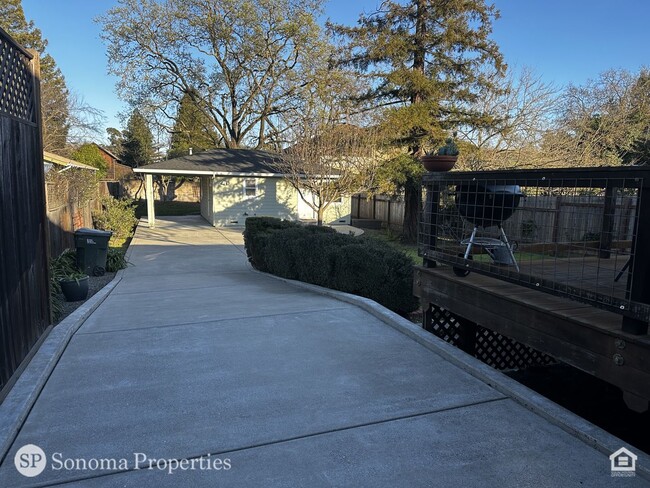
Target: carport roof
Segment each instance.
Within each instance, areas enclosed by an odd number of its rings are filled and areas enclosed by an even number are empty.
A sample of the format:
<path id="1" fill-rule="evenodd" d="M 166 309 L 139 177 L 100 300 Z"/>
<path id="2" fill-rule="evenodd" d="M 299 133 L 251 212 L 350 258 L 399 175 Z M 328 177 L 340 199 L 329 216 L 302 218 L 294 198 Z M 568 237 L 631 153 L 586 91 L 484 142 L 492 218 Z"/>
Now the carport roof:
<path id="1" fill-rule="evenodd" d="M 162 174 L 219 175 L 282 176 L 280 172 L 273 165 L 273 161 L 282 158 L 279 154 L 260 150 L 246 149 L 228 149 L 220 148 L 205 151 L 197 154 L 188 155 L 148 165 L 133 170 L 138 173 Z"/>

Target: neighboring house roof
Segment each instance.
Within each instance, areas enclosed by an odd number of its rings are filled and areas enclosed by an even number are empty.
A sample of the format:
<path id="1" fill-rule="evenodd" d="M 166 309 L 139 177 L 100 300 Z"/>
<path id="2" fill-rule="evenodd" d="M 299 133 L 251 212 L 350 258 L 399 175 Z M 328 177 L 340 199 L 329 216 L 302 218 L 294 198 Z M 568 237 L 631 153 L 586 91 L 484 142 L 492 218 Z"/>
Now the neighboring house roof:
<path id="1" fill-rule="evenodd" d="M 68 167 L 68 166 L 87 170 L 98 171 L 98 168 L 82 163 L 45 151 L 43 151 L 43 157 L 44 163 L 54 164 Z"/>
<path id="2" fill-rule="evenodd" d="M 188 155 L 148 165 L 133 169 L 137 173 L 168 174 L 186 174 L 235 176 L 239 175 L 260 176 L 283 176 L 274 166 L 273 162 L 283 157 L 278 154 L 260 150 L 248 149 L 227 149 L 219 148 L 205 151 L 197 154 Z"/>
<path id="3" fill-rule="evenodd" d="M 117 161 L 120 162 L 122 161 L 120 157 L 119 157 L 103 146 L 95 143 L 95 144 L 99 149 L 103 151 L 111 157 Z"/>

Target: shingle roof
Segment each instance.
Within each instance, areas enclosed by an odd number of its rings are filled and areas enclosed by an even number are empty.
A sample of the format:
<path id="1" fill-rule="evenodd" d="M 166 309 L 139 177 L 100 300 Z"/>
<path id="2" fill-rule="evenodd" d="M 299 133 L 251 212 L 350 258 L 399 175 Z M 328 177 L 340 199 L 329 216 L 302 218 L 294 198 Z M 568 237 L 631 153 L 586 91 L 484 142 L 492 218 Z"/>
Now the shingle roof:
<path id="1" fill-rule="evenodd" d="M 163 173 L 167 171 L 179 172 L 186 171 L 190 174 L 194 172 L 231 173 L 276 174 L 280 174 L 277 168 L 273 166 L 273 161 L 282 158 L 280 154 L 260 150 L 246 149 L 226 149 L 220 148 L 205 151 L 197 154 L 183 156 L 137 168 L 133 171 L 147 173 Z"/>

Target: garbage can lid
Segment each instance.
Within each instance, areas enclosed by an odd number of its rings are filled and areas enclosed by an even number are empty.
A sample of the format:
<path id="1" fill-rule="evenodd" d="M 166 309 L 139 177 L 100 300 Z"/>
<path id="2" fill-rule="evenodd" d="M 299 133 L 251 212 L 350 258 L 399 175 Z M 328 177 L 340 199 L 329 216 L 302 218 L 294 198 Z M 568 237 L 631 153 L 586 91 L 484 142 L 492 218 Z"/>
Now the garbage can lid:
<path id="1" fill-rule="evenodd" d="M 74 232 L 74 236 L 97 236 L 108 237 L 112 236 L 112 231 L 106 231 L 95 229 L 85 228 L 81 228 Z"/>

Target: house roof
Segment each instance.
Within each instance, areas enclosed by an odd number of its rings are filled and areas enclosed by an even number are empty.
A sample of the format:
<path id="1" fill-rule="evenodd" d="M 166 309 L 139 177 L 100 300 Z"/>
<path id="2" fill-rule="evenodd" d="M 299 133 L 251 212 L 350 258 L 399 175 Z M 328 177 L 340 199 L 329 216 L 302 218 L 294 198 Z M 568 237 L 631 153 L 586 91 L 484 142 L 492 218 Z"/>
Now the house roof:
<path id="1" fill-rule="evenodd" d="M 95 144 L 99 149 L 103 151 L 111 157 L 117 161 L 122 161 L 121 158 L 116 155 L 105 147 L 99 144 L 95 143 Z"/>
<path id="2" fill-rule="evenodd" d="M 98 168 L 63 157 L 43 150 L 43 159 L 45 163 L 49 163 L 67 167 L 67 166 L 94 171 L 98 171 Z"/>
<path id="3" fill-rule="evenodd" d="M 167 174 L 174 174 L 221 175 L 226 176 L 230 175 L 271 176 L 281 176 L 281 172 L 272 164 L 283 156 L 278 154 L 260 150 L 248 149 L 230 149 L 218 148 L 191 155 L 184 156 L 147 165 L 133 170 L 138 173 Z"/>

